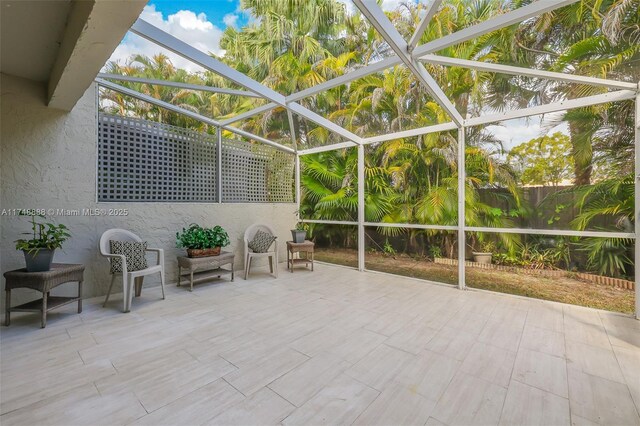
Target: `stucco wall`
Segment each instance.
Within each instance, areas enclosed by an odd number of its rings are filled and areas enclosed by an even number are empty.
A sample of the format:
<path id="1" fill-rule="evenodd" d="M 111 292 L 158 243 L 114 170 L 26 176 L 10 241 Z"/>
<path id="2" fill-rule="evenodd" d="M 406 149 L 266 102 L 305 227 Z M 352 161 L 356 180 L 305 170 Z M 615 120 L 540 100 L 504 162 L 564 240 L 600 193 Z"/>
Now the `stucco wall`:
<path id="1" fill-rule="evenodd" d="M 41 209 L 67 209 L 126 208 L 129 212 L 127 216 L 83 216 L 53 217 L 54 221 L 69 226 L 73 236 L 55 256 L 55 262 L 82 263 L 86 265 L 84 290 L 87 297 L 105 294 L 108 284 L 108 264 L 97 252 L 98 239 L 103 231 L 115 227 L 129 229 L 148 241 L 150 246 L 164 248 L 168 282 L 176 282 L 176 255 L 184 251 L 175 248 L 175 232 L 193 222 L 208 226 L 219 224 L 227 230 L 231 239 L 231 246 L 224 249 L 236 252 L 236 269 L 243 269 L 242 236 L 246 228 L 254 222 L 270 223 L 277 231 L 281 261 L 285 260 L 284 242 L 290 238 L 289 231 L 295 222 L 295 204 L 182 204 L 148 203 L 97 203 L 95 190 L 96 172 L 96 125 L 94 87 L 88 90 L 70 113 L 49 109 L 44 104 L 44 87 L 30 81 L 0 74 L 1 99 L 0 110 L 0 142 L 1 180 L 0 209 L 36 208 Z M 0 264 L 2 271 L 23 267 L 25 262 L 22 253 L 15 250 L 13 242 L 21 233 L 29 230 L 28 218 L 5 215 L 0 216 Z M 19 290 L 12 293 L 13 304 L 32 298 L 34 293 Z M 73 287 L 68 285 L 60 290 L 67 294 Z M 150 282 L 154 286 L 159 280 L 153 278 Z"/>

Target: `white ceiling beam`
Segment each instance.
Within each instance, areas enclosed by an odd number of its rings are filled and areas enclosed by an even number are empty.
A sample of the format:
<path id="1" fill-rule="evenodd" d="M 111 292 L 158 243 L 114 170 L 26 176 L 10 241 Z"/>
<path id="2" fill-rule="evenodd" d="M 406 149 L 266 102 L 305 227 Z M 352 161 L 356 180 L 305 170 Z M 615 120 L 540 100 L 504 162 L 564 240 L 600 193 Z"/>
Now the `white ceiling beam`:
<path id="1" fill-rule="evenodd" d="M 271 110 L 279 106 L 277 104 L 272 102 L 255 108 L 240 114 L 234 116 L 224 120 L 221 120 L 221 124 L 226 125 L 239 121 L 252 117 Z"/>
<path id="2" fill-rule="evenodd" d="M 458 125 L 454 122 L 448 122 L 409 130 L 392 133 L 374 137 L 369 137 L 362 140 L 364 145 L 405 138 L 418 136 L 433 133 L 457 129 Z"/>
<path id="3" fill-rule="evenodd" d="M 458 44 L 497 30 L 520 22 L 567 5 L 577 2 L 578 0 L 538 0 L 526 6 L 520 7 L 514 10 L 492 18 L 488 20 L 419 46 L 414 49 L 411 56 L 416 59 L 430 53 L 436 52 L 452 45 Z"/>
<path id="4" fill-rule="evenodd" d="M 418 27 L 413 34 L 408 44 L 407 49 L 410 54 L 418 44 L 421 38 L 428 27 L 435 14 L 438 10 L 443 0 L 432 0 L 426 7 L 426 14 L 422 19 Z"/>
<path id="5" fill-rule="evenodd" d="M 295 103 L 287 103 L 284 96 L 245 75 L 201 51 L 139 18 L 131 28 L 132 32 L 165 48 L 217 74 L 222 76 L 247 89 L 279 105 L 291 110 L 323 127 L 357 143 L 361 141 L 360 137 L 303 107 Z"/>
<path id="6" fill-rule="evenodd" d="M 544 105 L 521 109 L 498 114 L 489 115 L 472 118 L 465 121 L 465 127 L 489 124 L 494 123 L 537 115 L 562 111 L 582 107 L 632 99 L 636 97 L 636 92 L 629 90 L 621 90 L 612 92 L 552 103 Z"/>
<path id="7" fill-rule="evenodd" d="M 239 96 L 260 98 L 262 97 L 252 92 L 225 88 L 221 88 L 210 86 L 192 84 L 188 83 L 146 78 L 128 76 L 124 75 L 103 73 L 100 73 L 96 76 L 99 78 L 120 81 L 130 82 L 162 86 L 173 87 L 190 90 L 201 91 Z"/>
<path id="8" fill-rule="evenodd" d="M 464 120 L 460 112 L 456 110 L 455 106 L 428 72 L 423 65 L 413 60 L 408 51 L 408 47 L 407 43 L 379 6 L 375 0 L 352 0 L 356 6 L 369 21 L 402 61 L 438 104 L 440 104 L 449 115 L 455 123 L 461 126 Z"/>
<path id="9" fill-rule="evenodd" d="M 213 126 L 220 127 L 240 135 L 257 141 L 289 153 L 296 153 L 293 149 L 245 131 L 231 126 L 223 126 L 218 121 L 194 112 L 179 107 L 166 102 L 106 80 L 97 78 L 95 81 L 100 86 L 117 92 L 163 108 Z"/>
<path id="10" fill-rule="evenodd" d="M 533 77 L 573 83 L 600 86 L 616 89 L 628 89 L 633 90 L 637 88 L 637 84 L 627 82 L 576 75 L 512 66 L 469 60 L 446 57 L 431 54 L 422 57 L 420 60 L 428 63 L 449 66 L 454 66 L 490 72 L 513 75 Z"/>
<path id="11" fill-rule="evenodd" d="M 122 0 L 86 0 L 63 3 L 71 3 L 71 9 L 68 15 L 61 43 L 50 74 L 46 94 L 47 105 L 54 108 L 70 111 L 87 90 L 98 73 L 125 35 L 130 26 L 141 13 L 147 1 L 143 0 L 126 1 Z M 24 37 L 32 37 L 31 30 L 27 22 Z M 40 8 L 33 2 L 34 13 Z M 8 2 L 2 2 L 4 9 Z M 59 8 L 66 7 L 60 2 Z"/>
<path id="12" fill-rule="evenodd" d="M 305 155 L 342 149 L 355 147 L 358 145 L 353 142 L 343 142 L 329 145 L 310 148 L 298 151 L 298 155 Z"/>

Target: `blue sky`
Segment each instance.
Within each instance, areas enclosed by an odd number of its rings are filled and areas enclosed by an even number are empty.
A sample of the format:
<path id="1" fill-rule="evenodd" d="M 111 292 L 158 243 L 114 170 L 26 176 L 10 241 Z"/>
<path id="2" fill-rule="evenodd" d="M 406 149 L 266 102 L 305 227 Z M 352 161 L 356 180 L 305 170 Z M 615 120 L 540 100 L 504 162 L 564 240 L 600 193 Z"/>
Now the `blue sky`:
<path id="1" fill-rule="evenodd" d="M 242 27 L 247 21 L 246 17 L 239 13 L 239 2 L 235 0 L 153 0 L 148 3 L 156 6 L 156 10 L 160 11 L 166 16 L 176 13 L 181 10 L 191 10 L 197 14 L 204 13 L 210 22 L 223 29 L 227 27 L 225 20 L 225 15 L 229 21 L 230 17 L 236 16 L 237 24 Z"/>

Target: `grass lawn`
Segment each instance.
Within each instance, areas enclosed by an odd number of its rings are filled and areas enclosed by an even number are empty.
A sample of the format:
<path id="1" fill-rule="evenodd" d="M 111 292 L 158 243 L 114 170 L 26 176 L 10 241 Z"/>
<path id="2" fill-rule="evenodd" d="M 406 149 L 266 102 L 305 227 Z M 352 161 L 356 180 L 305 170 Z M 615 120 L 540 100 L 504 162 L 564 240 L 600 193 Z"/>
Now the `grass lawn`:
<path id="1" fill-rule="evenodd" d="M 634 291 L 597 284 L 569 277 L 555 277 L 551 278 L 501 271 L 466 268 L 466 284 L 470 287 L 584 306 L 630 314 L 634 312 Z M 368 253 L 366 253 L 366 269 L 451 284 L 457 284 L 457 266 L 436 264 L 426 259 L 417 259 L 402 254 L 391 256 L 380 253 Z M 357 267 L 357 251 L 350 249 L 329 249 L 316 247 L 315 260 L 348 266 Z"/>

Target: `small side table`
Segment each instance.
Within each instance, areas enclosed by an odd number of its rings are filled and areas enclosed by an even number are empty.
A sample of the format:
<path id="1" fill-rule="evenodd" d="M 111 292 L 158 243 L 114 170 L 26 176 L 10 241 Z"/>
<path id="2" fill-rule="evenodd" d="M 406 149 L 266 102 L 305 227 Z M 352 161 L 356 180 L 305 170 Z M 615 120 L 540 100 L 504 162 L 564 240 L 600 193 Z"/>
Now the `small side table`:
<path id="1" fill-rule="evenodd" d="M 51 270 L 43 272 L 27 272 L 25 268 L 6 272 L 4 274 L 6 281 L 5 286 L 6 296 L 5 325 L 10 326 L 10 313 L 19 311 L 24 312 L 41 312 L 41 327 L 46 328 L 46 316 L 48 311 L 73 302 L 78 302 L 78 313 L 82 313 L 82 292 L 83 274 L 85 267 L 81 264 L 52 264 Z M 15 307 L 11 307 L 11 291 L 17 288 L 30 288 L 38 291 L 43 294 L 42 298 Z M 54 288 L 65 283 L 78 281 L 78 297 L 65 297 L 51 296 L 50 291 Z"/>
<path id="2" fill-rule="evenodd" d="M 183 276 L 189 276 L 190 291 L 193 291 L 193 282 L 209 280 L 215 277 L 219 278 L 224 274 L 231 274 L 231 281 L 234 281 L 234 254 L 229 252 L 221 251 L 219 256 L 213 256 L 194 258 L 190 258 L 186 256 L 178 256 L 178 274 L 177 287 L 181 286 Z M 230 270 L 221 267 L 227 264 L 231 264 Z M 185 273 L 182 272 L 182 268 L 186 269 Z"/>
<path id="3" fill-rule="evenodd" d="M 307 240 L 302 243 L 296 243 L 292 241 L 287 241 L 287 267 L 293 274 L 294 265 L 299 264 L 305 264 L 305 266 L 311 265 L 311 271 L 315 270 L 314 269 L 314 242 Z M 297 258 L 293 257 L 295 253 L 299 253 L 299 257 Z M 305 257 L 301 257 L 300 253 L 305 253 Z"/>

